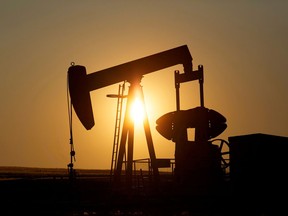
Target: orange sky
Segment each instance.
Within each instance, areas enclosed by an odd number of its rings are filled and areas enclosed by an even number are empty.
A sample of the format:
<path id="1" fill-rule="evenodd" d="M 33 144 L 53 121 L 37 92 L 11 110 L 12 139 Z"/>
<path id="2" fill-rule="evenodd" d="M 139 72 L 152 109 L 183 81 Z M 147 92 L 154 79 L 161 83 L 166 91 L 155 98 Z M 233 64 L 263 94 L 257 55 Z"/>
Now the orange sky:
<path id="1" fill-rule="evenodd" d="M 288 30 L 287 1 L 216 1 L 169 1 L 87 1 L 65 0 L 61 1 L 3 0 L 0 8 L 1 86 L 0 97 L 1 101 L 0 112 L 0 166 L 66 167 L 69 162 L 69 130 L 67 96 L 67 71 L 72 61 L 85 66 L 90 73 L 186 44 L 192 54 L 194 69 L 201 63 L 204 67 L 204 94 L 206 107 L 218 111 L 227 118 L 228 128 L 218 137 L 228 140 L 229 136 L 249 134 L 258 132 L 283 136 L 287 136 L 288 106 L 287 83 Z M 106 98 L 106 94 L 117 93 L 117 84 L 91 92 L 95 121 L 93 130 L 86 131 L 74 114 L 73 123 L 73 131 L 76 154 L 75 168 L 110 168 L 116 108 L 116 99 Z M 155 130 L 155 120 L 167 112 L 175 110 L 174 70 L 183 70 L 181 65 L 143 76 L 142 83 L 157 157 L 174 157 L 174 143 L 166 140 Z M 199 105 L 198 82 L 181 85 L 181 109 L 188 109 Z M 144 158 L 148 157 L 146 144 L 142 141 L 143 135 L 139 134 L 135 142 L 135 158 Z"/>

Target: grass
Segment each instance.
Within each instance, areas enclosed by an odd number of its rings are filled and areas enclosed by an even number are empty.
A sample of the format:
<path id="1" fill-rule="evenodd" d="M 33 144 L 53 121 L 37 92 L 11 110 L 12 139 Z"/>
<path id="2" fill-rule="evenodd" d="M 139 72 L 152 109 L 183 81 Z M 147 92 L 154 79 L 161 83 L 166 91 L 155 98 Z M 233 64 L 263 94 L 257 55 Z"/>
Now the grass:
<path id="1" fill-rule="evenodd" d="M 46 168 L 28 167 L 24 167 L 4 166 L 0 166 L 0 180 L 25 179 L 47 178 L 68 178 L 68 169 L 60 168 Z M 109 175 L 110 171 L 109 170 L 105 170 L 83 169 L 77 169 L 76 172 L 78 177 L 89 177 L 105 175 Z"/>
<path id="2" fill-rule="evenodd" d="M 163 182 L 156 188 L 147 184 L 143 187 L 135 187 L 128 190 L 124 185 L 117 187 L 111 183 L 110 178 L 101 178 L 105 176 L 109 177 L 110 170 L 78 169 L 75 181 L 70 181 L 68 177 L 68 170 L 63 168 L 44 168 L 22 167 L 0 167 L 0 183 L 1 205 L 0 215 L 57 215 L 61 216 L 96 215 L 143 215 L 152 216 L 156 215 L 175 216 L 181 215 L 212 216 L 230 216 L 247 215 L 246 211 L 250 210 L 250 201 L 247 201 L 249 197 L 234 197 L 229 194 L 217 194 L 217 196 L 209 196 L 195 195 L 185 188 L 181 188 L 181 190 L 170 181 Z M 253 210 L 253 215 L 258 216 L 263 214 L 261 201 L 261 207 Z M 251 203 L 255 206 L 255 200 L 251 198 Z"/>

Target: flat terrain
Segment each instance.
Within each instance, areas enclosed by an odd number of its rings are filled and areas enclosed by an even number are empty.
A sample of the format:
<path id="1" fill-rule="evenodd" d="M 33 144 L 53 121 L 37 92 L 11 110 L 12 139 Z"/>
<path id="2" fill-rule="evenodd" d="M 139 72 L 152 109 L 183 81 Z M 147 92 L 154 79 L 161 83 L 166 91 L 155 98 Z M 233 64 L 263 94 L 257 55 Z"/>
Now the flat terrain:
<path id="1" fill-rule="evenodd" d="M 56 169 L 13 167 L 0 167 L 0 176 L 1 212 L 5 215 L 68 215 L 66 216 L 87 215 L 166 215 L 168 216 L 187 215 L 199 216 L 206 215 L 230 215 L 246 215 L 249 206 L 245 204 L 242 197 L 236 197 L 231 194 L 226 184 L 219 192 L 207 195 L 198 194 L 188 188 L 179 187 L 173 183 L 171 176 L 166 175 L 161 175 L 160 182 L 157 186 L 146 177 L 141 179 L 135 178 L 133 186 L 128 188 L 124 185 L 116 185 L 110 180 L 109 171 L 101 170 L 77 170 L 77 177 L 72 182 L 68 177 L 68 170 L 64 169 Z M 256 207 L 252 212 L 256 215 L 263 215 Z"/>

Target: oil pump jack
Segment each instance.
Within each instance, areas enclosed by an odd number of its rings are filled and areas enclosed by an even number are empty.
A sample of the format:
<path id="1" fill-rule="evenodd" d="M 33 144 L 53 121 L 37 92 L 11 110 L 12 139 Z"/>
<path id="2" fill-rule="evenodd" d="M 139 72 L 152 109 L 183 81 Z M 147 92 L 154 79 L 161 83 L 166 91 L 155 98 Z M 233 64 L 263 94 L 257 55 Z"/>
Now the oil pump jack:
<path id="1" fill-rule="evenodd" d="M 124 155 L 126 151 L 126 144 L 128 136 L 128 151 L 126 177 L 126 182 L 131 185 L 132 179 L 133 147 L 134 126 L 128 117 L 129 110 L 133 99 L 138 90 L 143 95 L 142 89 L 140 84 L 143 76 L 150 73 L 179 64 L 183 65 L 184 72 L 175 71 L 176 103 L 176 111 L 171 112 L 164 115 L 157 120 L 157 131 L 167 139 L 175 142 L 175 173 L 180 182 L 187 181 L 191 176 L 187 176 L 187 172 L 194 172 L 199 162 L 206 162 L 210 160 L 207 166 L 211 166 L 211 163 L 216 162 L 214 166 L 218 168 L 219 157 L 221 157 L 218 149 L 209 142 L 210 139 L 219 135 L 226 129 L 226 118 L 217 112 L 204 107 L 203 84 L 203 66 L 199 65 L 197 70 L 193 71 L 192 57 L 186 44 L 175 48 L 132 61 L 102 70 L 88 74 L 85 67 L 80 65 L 73 65 L 68 68 L 68 80 L 71 102 L 76 113 L 79 119 L 85 128 L 89 130 L 95 125 L 94 120 L 90 95 L 90 91 L 96 90 L 104 87 L 124 81 L 130 83 L 128 94 L 126 111 L 122 129 L 122 132 L 115 173 L 115 181 L 120 181 Z M 189 110 L 180 110 L 180 98 L 179 91 L 181 83 L 198 80 L 200 85 L 200 106 Z M 157 180 L 159 174 L 155 152 L 148 119 L 144 119 L 144 127 L 151 163 L 154 178 Z M 187 138 L 187 128 L 195 128 L 195 140 L 192 144 Z M 206 170 L 213 173 L 215 170 L 202 166 Z M 189 169 L 192 165 L 188 163 L 194 163 L 193 169 Z M 193 157 L 198 159 L 200 154 L 200 159 L 193 161 Z"/>

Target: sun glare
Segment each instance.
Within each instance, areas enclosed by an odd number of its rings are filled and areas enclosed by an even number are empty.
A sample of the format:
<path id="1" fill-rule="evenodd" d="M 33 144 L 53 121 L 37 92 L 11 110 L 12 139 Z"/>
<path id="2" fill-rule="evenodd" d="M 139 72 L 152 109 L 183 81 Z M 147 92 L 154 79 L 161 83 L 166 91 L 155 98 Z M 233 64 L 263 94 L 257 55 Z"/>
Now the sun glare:
<path id="1" fill-rule="evenodd" d="M 131 117 L 135 124 L 138 124 L 143 122 L 145 115 L 145 111 L 143 102 L 138 98 L 134 98 L 136 99 L 134 100 L 131 108 L 131 114 L 130 112 Z"/>

